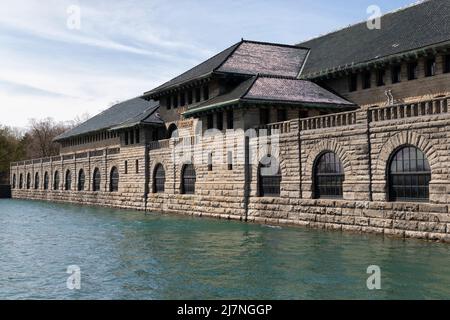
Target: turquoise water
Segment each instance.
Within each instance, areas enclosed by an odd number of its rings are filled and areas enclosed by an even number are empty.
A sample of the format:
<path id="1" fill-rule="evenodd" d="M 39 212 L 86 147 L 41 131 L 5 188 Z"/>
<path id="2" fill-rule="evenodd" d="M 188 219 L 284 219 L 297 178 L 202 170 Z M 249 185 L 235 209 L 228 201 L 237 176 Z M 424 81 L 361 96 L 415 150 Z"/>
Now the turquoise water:
<path id="1" fill-rule="evenodd" d="M 140 212 L 13 200 L 0 200 L 0 299 L 346 299 L 446 299 L 450 298 L 450 245 L 412 240 L 390 239 L 375 235 L 365 235 L 320 231 L 300 228 L 276 227 L 228 221 L 152 214 L 145 215 Z M 369 265 L 378 265 L 381 269 L 381 290 L 367 290 L 366 281 L 369 276 L 366 272 Z M 68 265 L 78 265 L 81 270 L 81 290 L 69 290 L 66 285 Z"/>

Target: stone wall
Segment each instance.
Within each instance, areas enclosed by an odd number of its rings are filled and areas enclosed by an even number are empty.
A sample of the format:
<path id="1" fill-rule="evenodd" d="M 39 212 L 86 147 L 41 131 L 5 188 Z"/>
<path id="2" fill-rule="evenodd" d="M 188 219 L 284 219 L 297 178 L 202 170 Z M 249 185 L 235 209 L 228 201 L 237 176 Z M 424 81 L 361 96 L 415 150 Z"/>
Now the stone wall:
<path id="1" fill-rule="evenodd" d="M 23 174 L 48 171 L 71 169 L 75 172 L 82 166 L 91 178 L 94 167 L 102 169 L 103 191 L 95 193 L 91 191 L 77 192 L 74 183 L 71 191 L 44 191 L 41 183 L 40 190 L 13 189 L 13 197 L 102 205 L 152 211 L 214 217 L 262 223 L 287 224 L 334 230 L 377 233 L 402 237 L 411 237 L 450 242 L 450 174 L 448 166 L 450 153 L 450 98 L 442 98 L 421 103 L 364 109 L 350 112 L 289 121 L 284 123 L 265 126 L 257 135 L 246 138 L 243 132 L 228 133 L 222 145 L 212 144 L 214 137 L 186 137 L 149 143 L 147 146 L 121 147 L 120 153 L 94 157 L 89 154 L 87 158 L 70 160 L 58 159 L 31 161 L 12 165 L 10 174 Z M 390 158 L 398 147 L 412 145 L 422 149 L 431 166 L 430 199 L 428 203 L 387 202 L 387 167 Z M 315 161 L 325 151 L 333 151 L 338 155 L 343 165 L 345 177 L 343 199 L 314 199 L 313 188 L 313 169 Z M 281 193 L 279 197 L 260 197 L 258 190 L 258 161 L 267 153 L 277 154 L 282 174 Z M 197 178 L 195 195 L 181 195 L 181 174 L 184 164 L 194 162 Z M 163 164 L 166 174 L 165 193 L 154 193 L 154 170 L 158 164 Z M 120 173 L 120 192 L 108 192 L 109 172 L 112 166 L 118 166 Z M 212 169 L 208 165 L 208 156 L 212 152 Z M 228 159 L 229 151 L 233 160 L 231 167 Z M 126 174 L 125 160 L 129 166 Z M 134 169 L 138 159 L 138 171 Z"/>

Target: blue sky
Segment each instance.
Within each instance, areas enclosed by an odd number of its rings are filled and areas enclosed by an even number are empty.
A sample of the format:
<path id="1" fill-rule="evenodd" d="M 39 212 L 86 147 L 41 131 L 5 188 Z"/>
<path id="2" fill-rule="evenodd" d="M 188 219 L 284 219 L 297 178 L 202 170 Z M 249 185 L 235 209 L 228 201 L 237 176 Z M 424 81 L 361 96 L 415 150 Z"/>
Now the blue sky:
<path id="1" fill-rule="evenodd" d="M 292 44 L 368 19 L 367 6 L 378 5 L 384 13 L 411 4 L 412 0 L 308 0 L 238 0 L 140 0 L 95 0 L 2 0 L 0 4 L 0 100 L 2 113 L 0 124 L 24 128 L 30 118 L 43 118 L 49 116 L 64 122 L 86 113 L 92 116 L 107 108 L 115 102 L 137 96 L 186 70 L 243 38 L 254 40 Z M 67 9 L 74 5 L 81 9 L 80 29 L 69 29 L 66 22 L 71 16 Z"/>

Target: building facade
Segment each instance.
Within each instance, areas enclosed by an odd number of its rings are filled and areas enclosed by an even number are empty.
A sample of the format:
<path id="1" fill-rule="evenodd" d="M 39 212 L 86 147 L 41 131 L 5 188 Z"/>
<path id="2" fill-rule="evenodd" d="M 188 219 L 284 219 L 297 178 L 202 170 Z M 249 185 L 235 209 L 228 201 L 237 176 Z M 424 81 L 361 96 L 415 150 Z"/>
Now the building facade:
<path id="1" fill-rule="evenodd" d="M 431 0 L 382 16 L 380 30 L 369 30 L 364 22 L 294 46 L 243 40 L 190 70 L 141 96 L 119 104 L 57 138 L 61 145 L 61 155 L 51 158 L 30 160 L 11 164 L 12 197 L 43 200 L 222 218 L 264 223 L 288 224 L 335 230 L 376 233 L 450 242 L 450 24 L 450 2 L 443 0 Z"/>

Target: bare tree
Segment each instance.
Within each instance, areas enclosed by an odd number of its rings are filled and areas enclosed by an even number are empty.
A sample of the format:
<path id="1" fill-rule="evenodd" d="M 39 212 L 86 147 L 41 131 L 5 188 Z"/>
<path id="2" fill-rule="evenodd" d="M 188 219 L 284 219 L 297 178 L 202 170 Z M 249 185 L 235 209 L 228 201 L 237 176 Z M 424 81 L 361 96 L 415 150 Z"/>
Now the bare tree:
<path id="1" fill-rule="evenodd" d="M 47 118 L 40 120 L 32 119 L 30 122 L 29 129 L 23 138 L 26 148 L 26 152 L 27 158 L 37 158 L 53 156 L 59 154 L 59 145 L 52 140 L 70 127 L 61 122 L 57 122 L 51 118 Z"/>

